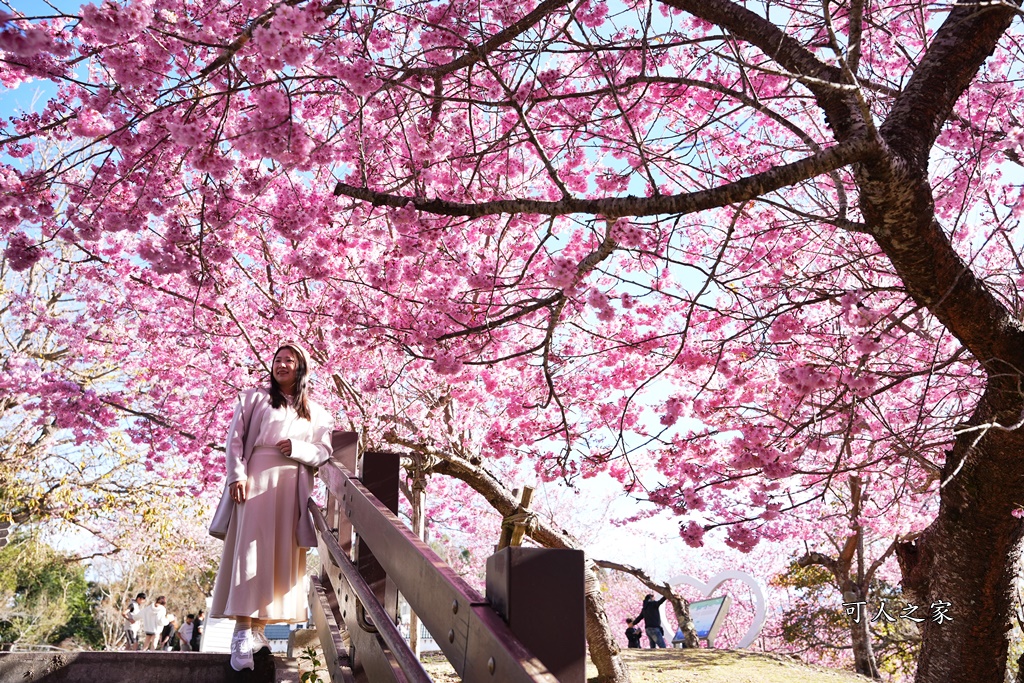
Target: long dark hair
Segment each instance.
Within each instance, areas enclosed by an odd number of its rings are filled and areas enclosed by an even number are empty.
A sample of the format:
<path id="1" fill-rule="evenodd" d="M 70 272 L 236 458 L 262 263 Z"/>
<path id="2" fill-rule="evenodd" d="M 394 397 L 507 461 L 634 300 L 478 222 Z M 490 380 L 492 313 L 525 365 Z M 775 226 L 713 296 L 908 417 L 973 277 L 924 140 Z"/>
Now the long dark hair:
<path id="1" fill-rule="evenodd" d="M 296 371 L 295 393 L 293 405 L 299 417 L 307 420 L 311 418 L 308 401 L 308 369 L 306 364 L 305 355 L 300 349 L 288 344 L 284 344 L 275 351 L 271 366 L 273 369 L 273 363 L 278 353 L 284 349 L 290 349 L 298 359 Z M 288 404 L 287 399 L 281 387 L 271 371 L 270 376 L 270 387 L 269 391 L 272 407 L 276 409 Z"/>

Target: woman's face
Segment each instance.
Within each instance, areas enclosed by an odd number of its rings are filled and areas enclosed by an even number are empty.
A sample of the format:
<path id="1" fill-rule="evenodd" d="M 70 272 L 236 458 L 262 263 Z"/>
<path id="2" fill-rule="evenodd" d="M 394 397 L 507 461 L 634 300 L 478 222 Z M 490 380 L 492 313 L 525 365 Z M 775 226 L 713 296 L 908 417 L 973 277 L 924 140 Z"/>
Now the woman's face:
<path id="1" fill-rule="evenodd" d="M 297 372 L 300 362 L 296 353 L 291 348 L 281 348 L 274 357 L 272 371 L 275 379 L 282 388 L 289 390 L 293 388 L 297 378 Z"/>

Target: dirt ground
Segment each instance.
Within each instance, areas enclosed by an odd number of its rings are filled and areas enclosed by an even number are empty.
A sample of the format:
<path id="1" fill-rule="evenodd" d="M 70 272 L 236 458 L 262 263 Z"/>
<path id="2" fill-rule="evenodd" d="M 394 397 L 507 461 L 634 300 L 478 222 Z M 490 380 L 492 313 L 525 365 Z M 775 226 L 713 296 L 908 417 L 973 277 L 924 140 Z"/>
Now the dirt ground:
<path id="1" fill-rule="evenodd" d="M 659 650 L 623 650 L 623 656 L 630 670 L 632 683 L 866 683 L 871 680 L 850 672 L 806 665 L 789 657 L 741 650 L 705 649 L 663 649 Z M 459 683 L 460 679 L 440 653 L 424 656 L 424 667 L 436 683 Z M 592 683 L 597 681 L 597 670 L 587 661 L 587 680 Z"/>

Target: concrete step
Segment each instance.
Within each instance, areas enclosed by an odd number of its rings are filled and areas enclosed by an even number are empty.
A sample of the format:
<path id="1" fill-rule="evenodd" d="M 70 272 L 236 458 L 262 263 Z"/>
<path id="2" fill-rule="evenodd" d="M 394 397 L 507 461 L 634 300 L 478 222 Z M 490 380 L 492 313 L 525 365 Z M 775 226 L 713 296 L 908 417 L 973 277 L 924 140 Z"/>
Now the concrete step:
<path id="1" fill-rule="evenodd" d="M 216 653 L 144 652 L 105 652 L 22 652 L 0 653 L 0 683 L 276 683 L 280 681 L 298 681 L 297 668 L 293 660 L 273 656 L 264 651 L 255 656 L 255 670 L 234 671 L 229 664 L 229 655 Z"/>

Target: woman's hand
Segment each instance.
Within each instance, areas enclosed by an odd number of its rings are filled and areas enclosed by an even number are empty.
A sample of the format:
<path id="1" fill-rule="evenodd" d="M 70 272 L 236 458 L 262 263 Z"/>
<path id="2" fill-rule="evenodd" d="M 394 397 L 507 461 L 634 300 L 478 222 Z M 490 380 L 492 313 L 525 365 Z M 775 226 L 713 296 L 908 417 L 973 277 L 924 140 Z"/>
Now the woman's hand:
<path id="1" fill-rule="evenodd" d="M 290 439 L 285 439 L 278 442 L 276 446 L 281 452 L 285 457 L 290 457 L 292 451 L 292 447 Z"/>
<path id="2" fill-rule="evenodd" d="M 245 502 L 247 495 L 247 481 L 237 481 L 239 482 L 234 482 L 229 485 L 229 492 L 233 501 L 239 504 Z"/>

